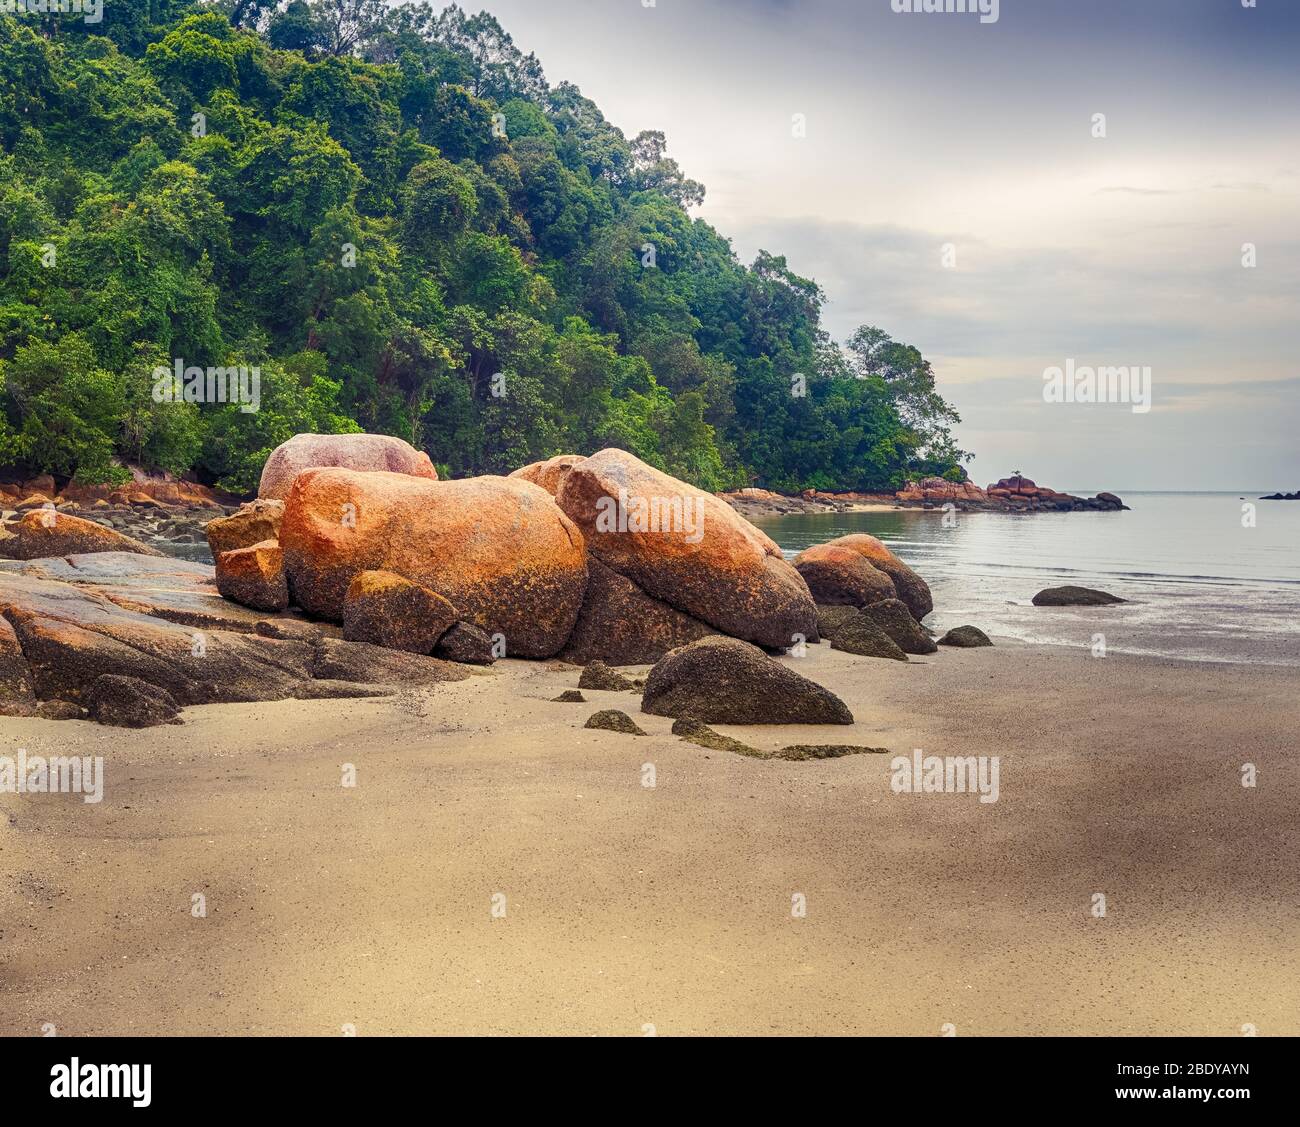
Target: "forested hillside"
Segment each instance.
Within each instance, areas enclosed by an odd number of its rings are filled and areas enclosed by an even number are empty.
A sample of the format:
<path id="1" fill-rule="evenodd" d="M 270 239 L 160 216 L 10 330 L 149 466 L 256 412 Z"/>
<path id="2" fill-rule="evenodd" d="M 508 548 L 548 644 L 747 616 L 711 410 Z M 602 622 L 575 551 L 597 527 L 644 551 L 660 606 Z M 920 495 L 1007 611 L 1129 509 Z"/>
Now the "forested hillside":
<path id="1" fill-rule="evenodd" d="M 919 352 L 868 326 L 840 346 L 820 326 L 824 293 L 774 253 L 742 266 L 725 237 L 689 213 L 706 191 L 667 157 L 662 133 L 628 138 L 570 83 L 548 84 L 537 59 L 522 54 L 491 15 L 353 0 L 282 4 L 140 0 L 105 4 L 99 24 L 71 15 L 0 15 L 0 466 L 103 482 L 123 475 L 124 460 L 248 491 L 270 449 L 297 431 L 369 430 L 397 435 L 426 450 L 444 475 L 506 472 L 534 459 L 615 445 L 709 490 L 753 484 L 784 490 L 893 488 L 920 474 L 962 475 L 949 427 L 957 421 Z M 261 372 L 258 411 L 227 403 L 157 401 L 155 370 L 176 365 L 243 365 Z"/>

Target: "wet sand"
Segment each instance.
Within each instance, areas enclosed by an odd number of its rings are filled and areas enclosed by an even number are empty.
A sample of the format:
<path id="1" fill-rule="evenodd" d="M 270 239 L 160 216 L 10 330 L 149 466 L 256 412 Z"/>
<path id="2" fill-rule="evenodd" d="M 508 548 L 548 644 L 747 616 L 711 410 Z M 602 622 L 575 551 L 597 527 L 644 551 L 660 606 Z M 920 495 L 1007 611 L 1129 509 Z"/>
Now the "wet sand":
<path id="1" fill-rule="evenodd" d="M 579 673 L 508 661 L 493 675 L 385 699 L 189 707 L 183 724 L 133 732 L 76 722 L 0 719 L 0 753 L 104 755 L 105 801 L 89 806 L 76 795 L 0 795 L 0 1034 L 38 1036 L 47 1021 L 62 1034 L 379 1034 L 940 1034 L 1122 1034 L 1238 1035 L 1247 1022 L 1263 1035 L 1300 1034 L 1300 712 L 1294 670 L 1170 662 L 1007 643 L 990 650 L 946 651 L 905 664 L 852 657 L 819 645 L 794 666 L 840 693 L 858 717 L 853 727 L 717 727 L 762 749 L 814 742 L 882 745 L 899 754 L 1000 756 L 1000 798 L 892 793 L 888 755 L 809 762 L 761 761 L 693 746 L 669 734 L 670 720 L 639 714 L 637 695 L 586 691 L 587 705 L 550 703 Z M 651 734 L 642 738 L 581 728 L 602 707 L 623 707 Z M 1241 787 L 1244 762 L 1258 766 L 1258 786 Z M 343 763 L 357 765 L 357 787 L 340 786 Z M 1089 914 L 1096 892 L 1107 896 L 1105 919 Z M 806 917 L 791 916 L 794 894 L 806 897 Z M 192 915 L 193 894 L 206 897 L 206 917 Z"/>

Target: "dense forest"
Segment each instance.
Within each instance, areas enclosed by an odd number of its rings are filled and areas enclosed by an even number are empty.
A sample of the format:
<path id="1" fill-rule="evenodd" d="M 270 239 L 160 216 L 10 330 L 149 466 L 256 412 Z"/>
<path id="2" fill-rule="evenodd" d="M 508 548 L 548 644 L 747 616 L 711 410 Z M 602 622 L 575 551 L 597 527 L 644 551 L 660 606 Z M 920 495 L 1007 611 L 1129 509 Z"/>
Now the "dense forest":
<path id="1" fill-rule="evenodd" d="M 0 17 L 0 466 L 106 482 L 125 478 L 127 461 L 248 492 L 269 450 L 295 432 L 362 430 L 395 434 L 426 450 L 445 476 L 505 472 L 538 458 L 617 445 L 708 490 L 753 484 L 781 490 L 894 488 L 924 473 L 963 477 L 950 428 L 957 421 L 920 352 L 867 325 L 839 344 L 820 326 L 824 292 L 767 251 L 746 268 L 720 233 L 692 214 L 706 193 L 667 154 L 663 133 L 626 137 L 571 83 L 549 84 L 536 57 L 522 54 L 491 14 L 367 1 L 136 0 L 102 5 L 102 21 L 22 10 Z M 158 395 L 156 371 L 179 365 L 255 367 L 260 379 L 259 409 Z"/>

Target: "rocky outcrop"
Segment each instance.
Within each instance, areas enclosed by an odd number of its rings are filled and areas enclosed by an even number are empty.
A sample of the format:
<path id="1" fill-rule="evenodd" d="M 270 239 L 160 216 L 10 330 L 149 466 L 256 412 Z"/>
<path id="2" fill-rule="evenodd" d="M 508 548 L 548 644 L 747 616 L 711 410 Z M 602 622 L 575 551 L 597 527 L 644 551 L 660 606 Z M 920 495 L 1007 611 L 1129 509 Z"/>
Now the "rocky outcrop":
<path id="1" fill-rule="evenodd" d="M 95 679 L 83 693 L 83 702 L 92 720 L 102 724 L 125 727 L 140 728 L 178 722 L 179 706 L 167 689 L 130 676 L 104 675 Z"/>
<path id="2" fill-rule="evenodd" d="M 1127 508 L 1119 498 L 1110 493 L 1100 493 L 1092 498 L 1083 498 L 1038 486 L 1026 477 L 1015 475 L 999 480 L 983 490 L 968 481 L 954 482 L 938 477 L 927 477 L 908 484 L 895 495 L 898 503 L 903 506 L 933 508 L 951 504 L 961 511 L 1051 511 L 1118 510 Z"/>
<path id="3" fill-rule="evenodd" d="M 670 650 L 716 632 L 703 623 L 646 594 L 632 581 L 606 567 L 594 558 L 588 558 L 588 586 L 576 624 L 559 657 L 579 665 L 599 659 L 612 665 L 652 664 Z"/>
<path id="4" fill-rule="evenodd" d="M 363 570 L 386 570 L 429 588 L 455 605 L 461 619 L 504 637 L 507 656 L 547 658 L 562 649 L 577 619 L 588 580 L 583 536 L 543 489 L 523 480 L 494 477 L 438 482 L 400 474 L 329 468 L 301 472 L 287 499 L 280 535 L 293 602 L 313 616 L 338 622 L 349 583 Z"/>
<path id="5" fill-rule="evenodd" d="M 906 654 L 893 639 L 876 621 L 859 611 L 851 618 L 838 627 L 830 648 L 861 656 L 884 658 L 907 662 Z"/>
<path id="6" fill-rule="evenodd" d="M 216 585 L 222 596 L 244 606 L 263 611 L 276 611 L 286 609 L 289 603 L 283 552 L 276 540 L 269 540 L 223 553 L 216 559 Z"/>
<path id="7" fill-rule="evenodd" d="M 951 629 L 937 641 L 939 645 L 963 648 L 972 648 L 992 646 L 992 642 L 982 630 L 972 625 L 963 625 Z"/>
<path id="8" fill-rule="evenodd" d="M 927 632 L 920 626 L 907 607 L 901 600 L 886 600 L 863 608 L 862 614 L 876 623 L 904 653 L 922 655 L 936 652 L 937 646 Z"/>
<path id="9" fill-rule="evenodd" d="M 580 529 L 592 554 L 610 569 L 633 581 L 647 594 L 724 633 L 773 648 L 790 646 L 796 637 L 815 637 L 816 611 L 806 583 L 782 555 L 777 545 L 718 498 L 662 473 L 622 450 L 607 449 L 570 467 L 559 489 L 558 504 Z"/>
<path id="10" fill-rule="evenodd" d="M 457 622 L 439 639 L 433 650 L 433 656 L 449 661 L 477 665 L 492 665 L 496 659 L 492 639 L 486 632 L 470 623 Z"/>
<path id="11" fill-rule="evenodd" d="M 79 717 L 92 686 L 104 676 L 127 678 L 166 690 L 178 705 L 279 700 L 302 694 L 304 682 L 317 682 L 309 695 L 337 695 L 326 682 L 409 684 L 465 679 L 471 672 L 448 662 L 340 640 L 287 615 L 272 619 L 224 600 L 217 592 L 213 568 L 183 561 L 119 553 L 106 553 L 0 564 L 0 712 L 29 712 L 28 685 L 35 694 L 37 715 Z M 284 637 L 270 637 L 255 628 L 275 629 L 276 622 L 285 624 Z"/>
<path id="12" fill-rule="evenodd" d="M 585 460 L 582 456 L 565 454 L 553 457 L 547 460 L 533 463 L 513 471 L 509 476 L 529 481 L 543 488 L 553 496 L 557 495 L 564 480 L 573 466 Z"/>
<path id="13" fill-rule="evenodd" d="M 25 660 L 16 634 L 7 619 L 0 617 L 0 716 L 25 716 L 34 714 L 37 700 L 30 670 Z"/>
<path id="14" fill-rule="evenodd" d="M 296 435 L 275 449 L 264 464 L 258 491 L 259 499 L 286 499 L 298 474 L 308 469 L 328 467 L 344 468 L 359 472 L 383 472 L 400 474 L 435 481 L 438 475 L 427 454 L 392 436 L 372 434 L 302 434 Z"/>
<path id="15" fill-rule="evenodd" d="M 1300 491 L 1290 493 L 1276 492 L 1272 494 L 1261 497 L 1260 500 L 1300 500 Z M 1106 494 L 1099 494 L 1098 497 L 1107 496 L 1111 496 Z"/>
<path id="16" fill-rule="evenodd" d="M 799 723 L 816 724 L 851 724 L 854 718 L 845 704 L 829 690 L 797 674 L 753 645 L 734 638 L 710 636 L 670 652 L 649 672 L 644 693 L 641 711 L 654 715 L 696 719 L 705 723 L 763 724 Z"/>
<path id="17" fill-rule="evenodd" d="M 203 527 L 214 560 L 224 552 L 248 547 L 269 540 L 278 541 L 284 506 L 283 500 L 258 500 L 242 505 L 235 513 L 211 520 Z"/>
<path id="18" fill-rule="evenodd" d="M 823 549 L 846 548 L 858 553 L 877 570 L 884 573 L 892 582 L 897 596 L 905 605 L 918 622 L 933 610 L 933 601 L 929 586 L 917 573 L 894 554 L 882 541 L 868 534 L 850 534 L 830 541 L 818 547 Z"/>
<path id="19" fill-rule="evenodd" d="M 1033 605 L 1051 607 L 1078 606 L 1100 606 L 1124 603 L 1129 601 L 1099 590 L 1073 585 L 1065 585 L 1041 590 L 1032 599 Z"/>
<path id="20" fill-rule="evenodd" d="M 51 508 L 33 508 L 14 521 L 0 526 L 0 559 L 28 560 L 94 552 L 123 552 L 158 557 L 162 553 L 140 542 L 95 522 L 59 512 Z"/>
<path id="21" fill-rule="evenodd" d="M 353 578 L 345 596 L 343 610 L 343 631 L 345 640 L 370 644 L 427 655 L 458 619 L 457 608 L 436 592 L 388 571 L 363 571 Z"/>
<path id="22" fill-rule="evenodd" d="M 831 543 L 808 548 L 794 558 L 793 565 L 806 582 L 818 605 L 844 605 L 859 607 L 898 596 L 895 585 L 888 575 L 877 569 L 863 554 L 851 548 Z"/>

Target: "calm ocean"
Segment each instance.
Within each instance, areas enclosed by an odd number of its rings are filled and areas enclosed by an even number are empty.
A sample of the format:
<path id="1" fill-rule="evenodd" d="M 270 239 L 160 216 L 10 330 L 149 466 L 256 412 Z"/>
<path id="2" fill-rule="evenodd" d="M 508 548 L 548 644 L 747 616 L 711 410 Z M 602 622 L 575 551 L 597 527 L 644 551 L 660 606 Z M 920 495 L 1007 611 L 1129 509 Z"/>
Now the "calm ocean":
<path id="1" fill-rule="evenodd" d="M 883 540 L 931 584 L 936 609 L 926 622 L 939 630 L 969 622 L 993 634 L 1034 642 L 1091 647 L 1094 633 L 1104 632 L 1108 651 L 1202 660 L 1300 665 L 1300 501 L 1258 501 L 1261 491 L 1194 493 L 1117 492 L 1132 511 L 1034 514 L 957 513 L 954 528 L 943 528 L 941 511 L 905 511 L 779 516 L 756 521 L 791 557 L 803 548 L 852 532 L 867 532 Z M 1133 603 L 1109 608 L 1035 608 L 1029 601 L 1040 588 L 1068 583 L 1105 589 Z M 1256 527 L 1243 527 L 1243 502 L 1255 504 Z"/>

